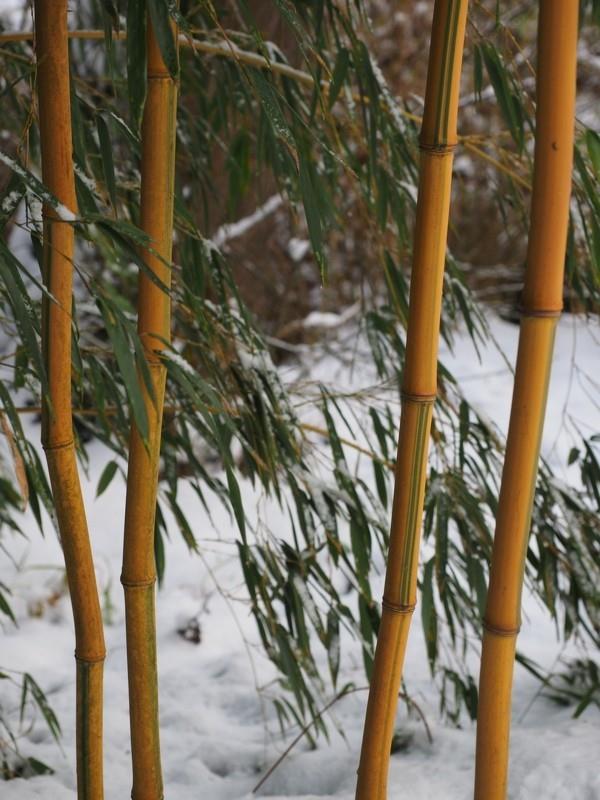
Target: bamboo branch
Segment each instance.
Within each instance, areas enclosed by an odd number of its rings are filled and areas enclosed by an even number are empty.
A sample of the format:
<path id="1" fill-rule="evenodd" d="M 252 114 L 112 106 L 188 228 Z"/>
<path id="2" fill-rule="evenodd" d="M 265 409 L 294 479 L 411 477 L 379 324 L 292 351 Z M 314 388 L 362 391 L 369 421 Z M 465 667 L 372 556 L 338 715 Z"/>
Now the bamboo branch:
<path id="1" fill-rule="evenodd" d="M 251 791 L 251 794 L 256 794 L 274 772 L 288 756 L 292 750 L 302 739 L 316 722 L 319 719 L 332 707 L 339 701 L 350 694 L 367 690 L 369 687 L 350 687 L 343 690 L 317 712 L 311 721 L 304 726 L 288 746 L 268 769 Z"/>

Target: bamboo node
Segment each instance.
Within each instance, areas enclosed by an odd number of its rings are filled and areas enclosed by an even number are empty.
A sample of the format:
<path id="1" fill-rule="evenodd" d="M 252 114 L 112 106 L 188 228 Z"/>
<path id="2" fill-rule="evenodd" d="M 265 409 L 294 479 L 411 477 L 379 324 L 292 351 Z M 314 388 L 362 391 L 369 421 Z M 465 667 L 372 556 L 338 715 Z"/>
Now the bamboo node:
<path id="1" fill-rule="evenodd" d="M 508 638 L 517 636 L 520 630 L 520 625 L 514 628 L 500 628 L 490 624 L 484 618 L 482 621 L 482 626 L 486 632 L 487 632 L 500 637 L 506 637 Z"/>
<path id="2" fill-rule="evenodd" d="M 135 793 L 134 795 L 134 791 L 132 788 L 132 792 L 130 796 L 131 798 L 131 800 L 137 800 Z M 164 793 L 162 793 L 158 798 L 158 800 L 164 800 Z"/>
<path id="3" fill-rule="evenodd" d="M 168 71 L 155 71 L 147 73 L 147 80 L 162 80 L 175 81 L 171 75 Z"/>
<path id="4" fill-rule="evenodd" d="M 459 142 L 449 142 L 431 143 L 425 142 L 421 139 L 419 139 L 419 150 L 426 152 L 432 155 L 442 156 L 454 154 L 453 153 Z"/>
<path id="5" fill-rule="evenodd" d="M 431 394 L 416 394 L 407 392 L 403 390 L 401 392 L 401 397 L 402 401 L 411 402 L 421 404 L 430 404 L 434 403 L 437 397 L 437 393 Z"/>
<path id="6" fill-rule="evenodd" d="M 120 581 L 123 587 L 130 588 L 145 588 L 149 586 L 153 586 L 156 582 L 156 576 L 147 579 L 139 580 L 128 580 L 125 576 L 121 575 Z"/>
<path id="7" fill-rule="evenodd" d="M 408 604 L 398 604 L 394 602 L 387 600 L 384 595 L 382 599 L 382 609 L 390 612 L 396 614 L 400 614 L 404 615 L 412 613 L 416 607 L 416 603 Z"/>
<path id="8" fill-rule="evenodd" d="M 74 446 L 74 439 L 71 437 L 68 441 L 52 444 L 43 442 L 43 448 L 46 453 L 51 452 L 68 449 Z"/>
<path id="9" fill-rule="evenodd" d="M 557 318 L 561 316 L 562 312 L 562 307 L 558 309 L 528 309 L 523 306 L 519 306 L 517 309 L 521 317 L 534 318 Z"/>
<path id="10" fill-rule="evenodd" d="M 86 656 L 82 656 L 78 655 L 76 649 L 74 655 L 77 662 L 85 664 L 94 663 L 99 663 L 104 661 L 106 657 L 106 650 L 104 650 L 102 654 L 98 655 Z"/>

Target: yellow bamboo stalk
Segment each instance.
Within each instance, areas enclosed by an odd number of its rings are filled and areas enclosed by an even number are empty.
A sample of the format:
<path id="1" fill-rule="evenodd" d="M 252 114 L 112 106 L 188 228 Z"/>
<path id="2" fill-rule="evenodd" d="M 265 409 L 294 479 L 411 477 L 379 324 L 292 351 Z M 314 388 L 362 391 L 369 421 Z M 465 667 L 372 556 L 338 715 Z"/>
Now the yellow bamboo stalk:
<path id="1" fill-rule="evenodd" d="M 397 702 L 410 623 L 416 600 L 417 570 L 432 410 L 437 390 L 437 360 L 441 304 L 451 189 L 453 154 L 457 141 L 457 111 L 468 0 L 435 0 L 424 112 L 420 141 L 421 157 L 405 362 L 403 376 L 402 404 L 388 560 L 380 625 L 363 736 L 356 796 L 357 800 L 384 800 L 387 796 L 387 777 Z"/>
<path id="2" fill-rule="evenodd" d="M 156 571 L 154 553 L 154 530 L 166 372 L 161 354 L 170 339 L 170 297 L 145 272 L 141 272 L 139 280 L 138 313 L 138 331 L 145 348 L 154 391 L 154 400 L 140 377 L 149 424 L 148 442 L 144 442 L 134 422 L 131 430 L 128 469 L 122 579 L 125 596 L 127 649 L 133 777 L 132 800 L 162 800 L 163 788 L 160 755 L 155 610 Z M 148 90 L 142 125 L 141 200 L 141 227 L 150 237 L 153 250 L 142 253 L 146 265 L 165 286 L 170 287 L 172 246 L 176 130 L 177 86 L 164 64 L 155 34 L 148 18 L 147 52 Z"/>
<path id="3" fill-rule="evenodd" d="M 87 800 L 101 800 L 103 795 L 102 734 L 103 663 L 105 655 L 102 619 L 85 512 L 79 479 L 73 435 L 71 389 L 71 322 L 74 234 L 73 226 L 62 219 L 54 208 L 47 204 L 44 208 L 43 267 L 44 282 L 53 299 L 44 296 L 42 303 L 42 345 L 49 386 L 48 397 L 43 397 L 42 440 L 47 460 L 73 610 L 76 642 L 77 700 L 76 736 L 78 797 Z M 35 0 L 37 79 L 43 182 L 65 208 L 75 212 L 76 202 L 72 156 L 67 19 L 67 0 Z"/>
<path id="4" fill-rule="evenodd" d="M 578 2 L 560 0 L 540 0 L 538 46 L 536 136 L 531 216 L 522 315 L 511 412 L 493 548 L 489 587 L 484 623 L 477 733 L 475 788 L 475 800 L 505 800 L 507 785 L 513 666 L 521 612 L 521 597 L 556 325 L 562 309 L 564 269 L 568 224 L 573 152 L 578 22 Z"/>

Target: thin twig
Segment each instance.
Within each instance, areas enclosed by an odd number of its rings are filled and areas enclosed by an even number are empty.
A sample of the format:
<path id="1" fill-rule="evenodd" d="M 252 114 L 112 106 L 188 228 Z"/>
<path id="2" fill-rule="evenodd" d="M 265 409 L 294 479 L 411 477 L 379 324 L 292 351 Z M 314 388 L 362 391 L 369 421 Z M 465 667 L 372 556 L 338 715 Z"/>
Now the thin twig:
<path id="1" fill-rule="evenodd" d="M 262 777 L 256 786 L 252 789 L 251 793 L 255 794 L 285 759 L 291 751 L 308 732 L 314 723 L 334 705 L 341 699 L 351 694 L 362 691 L 367 691 L 369 687 L 364 685 L 363 687 L 352 687 L 344 689 L 320 710 L 315 716 L 298 734 Z M 400 692 L 399 697 L 405 701 L 409 710 L 412 708 L 416 709 L 423 723 L 429 744 L 433 744 L 433 737 L 428 723 L 422 710 L 416 702 L 405 692 Z"/>
<path id="2" fill-rule="evenodd" d="M 362 687 L 353 687 L 344 689 L 315 714 L 312 720 L 305 726 L 304 726 L 290 744 L 270 767 L 251 791 L 255 795 L 273 773 L 285 759 L 296 745 L 308 732 L 313 725 L 335 704 L 344 697 L 356 692 L 369 690 L 367 685 Z"/>

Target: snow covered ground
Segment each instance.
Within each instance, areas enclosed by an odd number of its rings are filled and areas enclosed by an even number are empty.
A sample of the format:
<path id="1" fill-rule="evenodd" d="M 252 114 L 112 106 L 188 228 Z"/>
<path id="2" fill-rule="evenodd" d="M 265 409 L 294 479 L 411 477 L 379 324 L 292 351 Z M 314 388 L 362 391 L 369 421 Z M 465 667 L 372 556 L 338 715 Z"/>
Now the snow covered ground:
<path id="1" fill-rule="evenodd" d="M 200 556 L 191 556 L 176 531 L 168 544 L 166 581 L 157 598 L 162 739 L 166 797 L 172 800 L 230 800 L 245 798 L 297 731 L 282 742 L 271 706 L 256 693 L 256 685 L 265 686 L 275 674 L 257 646 L 254 625 L 247 606 L 235 599 L 243 595 L 243 583 L 232 543 L 237 533 L 232 522 L 217 503 L 213 508 L 219 539 L 195 499 L 182 488 L 182 505 L 194 511 L 195 533 L 203 548 Z M 0 579 L 11 587 L 20 629 L 5 625 L 0 640 L 0 664 L 5 668 L 30 671 L 39 680 L 59 718 L 63 733 L 61 752 L 40 719 L 22 735 L 21 751 L 54 766 L 56 774 L 0 784 L 2 800 L 75 799 L 74 736 L 74 673 L 72 624 L 59 545 L 49 526 L 45 539 L 27 518 L 28 539 L 10 544 L 16 565 L 1 559 Z M 517 665 L 514 698 L 510 797 L 514 800 L 600 800 L 600 711 L 591 707 L 579 719 L 543 698 L 533 700 L 540 685 Z M 105 674 L 105 778 L 107 799 L 128 796 L 130 781 L 123 599 L 119 582 L 124 500 L 124 485 L 116 479 L 103 496 L 94 500 L 98 478 L 110 455 L 100 444 L 90 445 L 90 472 L 84 483 L 99 580 L 105 608 L 108 655 Z M 389 800 L 464 799 L 471 797 L 475 731 L 470 722 L 457 729 L 439 721 L 437 695 L 431 682 L 417 613 L 414 620 L 405 673 L 407 687 L 425 715 L 434 741 L 429 743 L 423 723 L 400 708 L 398 722 L 407 735 L 407 747 L 392 757 Z M 315 751 L 303 739 L 266 782 L 258 796 L 277 798 L 352 800 L 366 696 L 364 689 L 345 697 L 331 709 L 337 723 L 346 732 L 343 739 L 331 724 L 331 741 L 320 740 Z M 544 449 L 558 475 L 567 476 L 565 465 L 573 434 L 571 418 L 582 424 L 587 432 L 600 430 L 600 412 L 594 386 L 600 348 L 600 329 L 597 324 L 565 318 L 560 325 Z M 499 352 L 490 345 L 480 365 L 466 336 L 459 336 L 454 354 L 442 354 L 476 405 L 505 429 L 510 405 L 511 374 Z M 525 651 L 549 668 L 558 655 L 553 628 L 536 604 L 527 599 L 520 644 Z M 267 515 L 270 527 L 287 526 L 287 519 L 247 484 L 241 484 L 248 513 Z M 365 684 L 359 647 L 344 640 L 340 682 L 353 681 L 359 688 Z M 323 362 L 313 375 L 341 387 L 369 381 L 369 375 Z M 492 331 L 513 364 L 516 351 L 517 327 L 495 320 Z M 192 620 L 198 621 L 202 640 L 195 645 L 177 632 Z M 40 430 L 29 421 L 31 436 L 38 439 Z M 571 360 L 576 345 L 577 364 Z"/>

